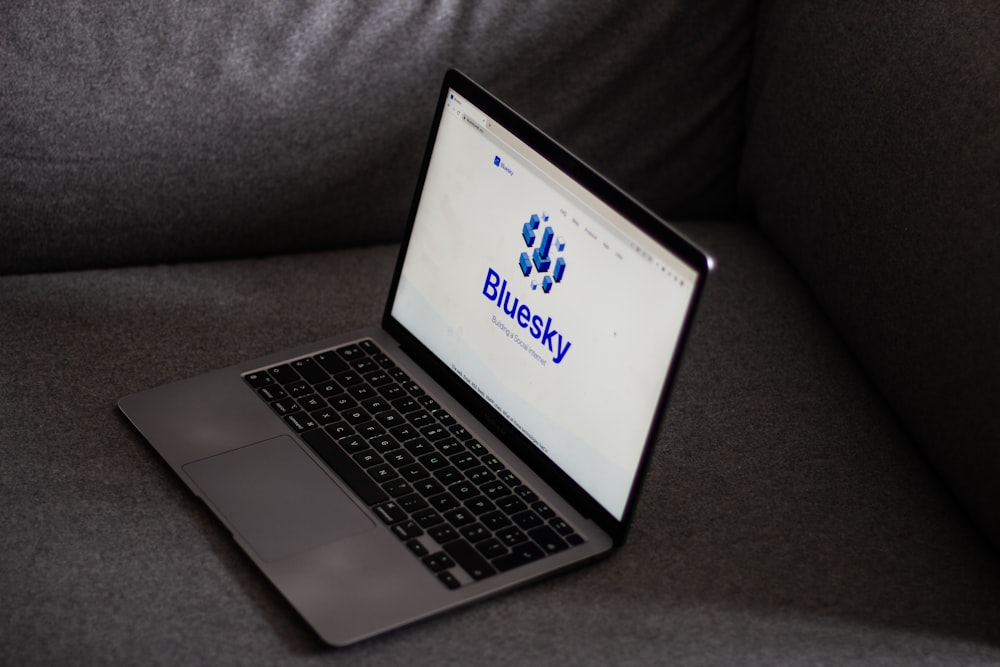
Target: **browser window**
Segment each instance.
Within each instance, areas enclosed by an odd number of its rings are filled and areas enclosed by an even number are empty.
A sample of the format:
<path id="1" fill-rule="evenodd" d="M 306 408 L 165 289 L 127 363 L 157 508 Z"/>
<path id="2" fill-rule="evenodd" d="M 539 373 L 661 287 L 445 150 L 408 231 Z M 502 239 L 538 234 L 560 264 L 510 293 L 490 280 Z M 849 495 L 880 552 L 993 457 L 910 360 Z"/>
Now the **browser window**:
<path id="1" fill-rule="evenodd" d="M 460 96 L 451 93 L 447 99 L 425 181 L 392 311 L 396 318 L 614 516 L 621 519 L 694 288 L 695 272 Z"/>

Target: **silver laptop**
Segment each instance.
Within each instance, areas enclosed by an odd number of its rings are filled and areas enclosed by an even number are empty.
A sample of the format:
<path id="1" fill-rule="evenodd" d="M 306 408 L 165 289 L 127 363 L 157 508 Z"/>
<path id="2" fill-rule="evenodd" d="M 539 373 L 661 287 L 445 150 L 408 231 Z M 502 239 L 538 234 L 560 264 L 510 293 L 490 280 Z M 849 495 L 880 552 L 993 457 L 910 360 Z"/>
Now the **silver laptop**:
<path id="1" fill-rule="evenodd" d="M 686 335 L 711 259 L 465 76 L 450 70 L 444 80 L 381 327 L 339 336 L 121 398 L 119 408 L 197 496 L 201 497 L 259 568 L 327 643 L 345 645 L 600 558 L 622 543 Z"/>

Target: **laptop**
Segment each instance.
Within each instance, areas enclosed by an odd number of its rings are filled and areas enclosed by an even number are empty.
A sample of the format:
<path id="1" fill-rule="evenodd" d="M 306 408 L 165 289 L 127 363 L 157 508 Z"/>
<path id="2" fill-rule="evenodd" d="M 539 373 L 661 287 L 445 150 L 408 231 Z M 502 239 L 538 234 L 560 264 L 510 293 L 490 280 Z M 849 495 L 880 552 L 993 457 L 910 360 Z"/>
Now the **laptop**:
<path id="1" fill-rule="evenodd" d="M 623 544 L 643 474 L 701 289 L 713 263 L 707 255 L 468 78 L 455 70 L 446 73 L 381 324 L 123 397 L 119 408 L 320 637 L 330 645 L 346 645 L 602 558 Z"/>

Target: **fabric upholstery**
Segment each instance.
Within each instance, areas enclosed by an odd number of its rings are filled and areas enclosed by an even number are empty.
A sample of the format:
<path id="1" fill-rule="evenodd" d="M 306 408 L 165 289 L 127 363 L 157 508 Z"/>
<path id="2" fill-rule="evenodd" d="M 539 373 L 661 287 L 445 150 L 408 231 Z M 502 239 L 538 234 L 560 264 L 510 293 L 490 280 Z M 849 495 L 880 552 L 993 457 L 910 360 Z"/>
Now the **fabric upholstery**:
<path id="1" fill-rule="evenodd" d="M 615 5 L 558 0 L 529 3 L 376 3 L 330 0 L 289 3 L 37 3 L 13 0 L 0 6 L 0 237 L 0 273 L 257 255 L 400 239 L 443 71 L 455 66 L 485 84 L 652 207 L 667 215 L 732 215 L 743 128 L 743 94 L 750 60 L 753 3 L 749 0 L 712 7 L 696 2 Z"/>
<path id="2" fill-rule="evenodd" d="M 758 53 L 752 79 L 743 184 L 760 225 L 793 263 L 913 437 L 1000 545 L 1000 332 L 1000 44 L 1000 4 L 991 2 L 846 4 L 768 2 L 762 10 L 756 38 Z"/>
<path id="3" fill-rule="evenodd" d="M 988 664 L 1000 661 L 1000 566 L 931 469 L 913 454 L 912 445 L 792 271 L 759 235 L 742 223 L 702 223 L 684 228 L 720 260 L 703 302 L 645 484 L 631 534 L 624 547 L 607 561 L 343 650 L 328 650 L 258 572 L 221 526 L 117 412 L 113 403 L 123 394 L 378 321 L 397 247 L 389 246 L 266 259 L 0 277 L 0 311 L 16 317 L 0 319 L 2 405 L 0 470 L 2 551 L 0 555 L 0 657 L 4 664 L 354 664 L 678 664 Z M 288 294 L 310 293 L 311 308 L 289 308 Z M 359 289 L 368 293 L 359 305 L 349 297 Z"/>

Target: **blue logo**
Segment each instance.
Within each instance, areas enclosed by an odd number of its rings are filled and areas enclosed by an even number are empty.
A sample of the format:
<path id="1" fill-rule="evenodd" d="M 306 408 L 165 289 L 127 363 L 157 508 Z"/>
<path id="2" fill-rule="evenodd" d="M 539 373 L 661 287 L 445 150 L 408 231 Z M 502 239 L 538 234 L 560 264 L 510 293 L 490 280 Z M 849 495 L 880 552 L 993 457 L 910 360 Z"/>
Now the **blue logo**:
<path id="1" fill-rule="evenodd" d="M 566 262 L 562 256 L 553 258 L 552 250 L 562 253 L 565 249 L 565 242 L 561 237 L 556 239 L 552 226 L 545 226 L 539 241 L 537 232 L 542 222 L 548 222 L 549 216 L 543 212 L 540 216 L 536 214 L 532 214 L 528 222 L 524 223 L 522 229 L 522 237 L 527 247 L 534 250 L 531 255 L 526 251 L 521 252 L 518 263 L 522 273 L 525 277 L 530 277 L 534 269 L 536 277 L 541 276 L 541 283 L 536 279 L 531 279 L 531 289 L 536 290 L 540 284 L 544 293 L 548 294 L 552 289 L 555 283 L 561 283 L 565 274 Z"/>
<path id="2" fill-rule="evenodd" d="M 499 167 L 501 162 L 501 158 L 499 156 L 495 156 L 494 159 L 493 164 L 498 167 Z"/>

